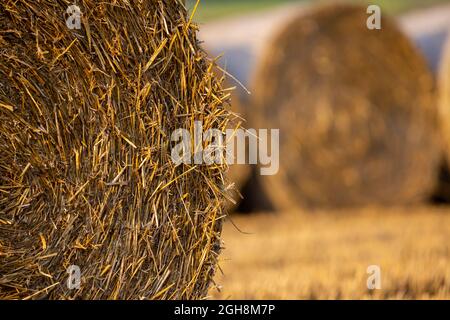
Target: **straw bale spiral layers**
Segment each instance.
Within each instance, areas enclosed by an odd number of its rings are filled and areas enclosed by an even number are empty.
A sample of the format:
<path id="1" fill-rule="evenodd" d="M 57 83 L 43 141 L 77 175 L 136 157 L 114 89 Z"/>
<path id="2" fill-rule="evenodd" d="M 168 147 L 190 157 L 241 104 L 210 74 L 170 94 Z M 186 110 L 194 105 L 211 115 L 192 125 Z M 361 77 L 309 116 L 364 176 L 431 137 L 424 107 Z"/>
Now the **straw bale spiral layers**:
<path id="1" fill-rule="evenodd" d="M 223 191 L 225 166 L 187 165 L 175 166 L 171 158 L 171 133 L 178 128 L 192 129 L 195 120 L 203 121 L 204 130 L 211 128 L 225 130 L 229 118 L 221 82 L 215 78 L 196 37 L 197 28 L 191 21 L 181 0 L 157 0 L 76 1 L 82 12 L 81 30 L 71 30 L 66 26 L 68 0 L 7 1 L 0 2 L 0 299 L 195 299 L 205 297 L 213 276 L 220 247 L 221 222 L 224 198 Z M 70 266 L 80 266 L 81 284 L 79 289 L 67 285 Z"/>
<path id="2" fill-rule="evenodd" d="M 369 30 L 366 23 L 368 18 L 365 7 L 346 5 L 320 6 L 302 15 L 287 25 L 269 46 L 255 76 L 254 89 L 259 126 L 267 128 L 280 128 L 280 174 L 263 180 L 267 192 L 277 207 L 284 207 L 292 203 L 304 206 L 346 207 L 373 204 L 396 205 L 413 203 L 427 197 L 432 190 L 440 158 L 440 144 L 437 132 L 437 117 L 433 78 L 424 60 L 413 46 L 392 21 L 382 16 L 382 30 Z"/>

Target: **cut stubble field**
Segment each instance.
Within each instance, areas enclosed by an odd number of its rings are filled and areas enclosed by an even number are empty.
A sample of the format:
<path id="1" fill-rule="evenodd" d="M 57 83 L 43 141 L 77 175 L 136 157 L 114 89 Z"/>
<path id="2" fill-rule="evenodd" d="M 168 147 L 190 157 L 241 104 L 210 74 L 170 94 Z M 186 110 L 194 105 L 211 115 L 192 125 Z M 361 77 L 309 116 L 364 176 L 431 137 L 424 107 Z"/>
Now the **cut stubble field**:
<path id="1" fill-rule="evenodd" d="M 355 210 L 304 212 L 288 212 L 281 214 L 260 214 L 252 216 L 232 216 L 233 221 L 226 224 L 223 237 L 226 248 L 222 254 L 221 265 L 222 272 L 217 275 L 216 280 L 218 286 L 210 291 L 211 298 L 220 299 L 450 299 L 450 208 L 423 207 L 419 208 L 371 208 Z M 381 290 L 371 290 L 367 289 L 367 268 L 372 265 L 380 266 L 381 272 Z"/>

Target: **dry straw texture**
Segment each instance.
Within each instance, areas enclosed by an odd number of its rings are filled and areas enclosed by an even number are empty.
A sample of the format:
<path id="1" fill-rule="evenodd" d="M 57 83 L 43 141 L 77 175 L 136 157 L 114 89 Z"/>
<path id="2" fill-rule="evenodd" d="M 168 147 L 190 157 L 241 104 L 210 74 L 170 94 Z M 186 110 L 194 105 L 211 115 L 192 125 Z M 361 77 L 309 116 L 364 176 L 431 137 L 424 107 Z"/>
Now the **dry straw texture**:
<path id="1" fill-rule="evenodd" d="M 408 204 L 427 197 L 435 180 L 439 156 L 439 147 L 433 78 L 424 60 L 392 21 L 386 18 L 382 18 L 382 30 L 369 30 L 366 24 L 368 17 L 365 7 L 342 5 L 335 5 L 316 8 L 290 22 L 270 45 L 255 77 L 254 93 L 261 127 L 281 128 L 280 155 L 280 174 L 265 181 L 267 191 L 278 207 L 290 202 L 313 206 L 347 206 L 373 204 Z"/>
<path id="2" fill-rule="evenodd" d="M 78 298 L 85 299 L 191 299 L 204 297 L 213 276 L 220 247 L 221 221 L 224 195 L 223 166 L 175 166 L 170 157 L 170 134 L 177 128 L 193 129 L 194 120 L 203 121 L 204 130 L 211 128 L 226 129 L 229 113 L 225 107 L 226 93 L 211 72 L 212 67 L 199 47 L 196 36 L 197 28 L 191 21 L 182 2 L 178 0 L 120 0 L 104 2 L 91 0 L 77 1 L 83 15 L 81 30 L 70 30 L 66 25 L 66 10 L 72 1 L 65 0 L 7 1 L 0 2 L 0 299 Z M 80 289 L 69 290 L 66 285 L 69 275 L 65 272 L 73 264 L 81 268 L 82 281 Z"/>

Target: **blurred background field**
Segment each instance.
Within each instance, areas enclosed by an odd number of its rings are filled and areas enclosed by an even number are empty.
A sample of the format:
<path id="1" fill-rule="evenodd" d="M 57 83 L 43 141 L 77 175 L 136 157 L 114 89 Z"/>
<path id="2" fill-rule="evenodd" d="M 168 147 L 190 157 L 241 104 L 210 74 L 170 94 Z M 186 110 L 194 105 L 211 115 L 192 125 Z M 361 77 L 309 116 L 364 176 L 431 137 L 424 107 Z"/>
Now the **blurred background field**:
<path id="1" fill-rule="evenodd" d="M 210 292 L 213 298 L 222 299 L 427 299 L 450 299 L 450 209 L 425 207 L 422 208 L 369 208 L 357 210 L 305 212 L 300 211 L 286 212 L 279 214 L 259 214 L 252 216 L 241 216 L 231 218 L 240 230 L 229 222 L 224 229 L 225 248 L 221 260 L 222 273 L 217 276 L 217 282 L 221 289 L 213 288 Z M 378 265 L 381 269 L 381 290 L 368 290 L 366 285 L 368 277 L 367 268 L 371 265 Z"/>
<path id="2" fill-rule="evenodd" d="M 425 204 L 419 206 L 395 207 L 372 206 L 367 208 L 310 210 L 294 208 L 276 212 L 258 204 L 264 202 L 260 195 L 248 194 L 248 189 L 256 189 L 256 193 L 261 191 L 255 182 L 243 190 L 245 205 L 239 208 L 251 212 L 244 215 L 233 213 L 225 226 L 223 236 L 225 248 L 221 257 L 221 269 L 216 278 L 216 286 L 210 290 L 210 297 L 220 299 L 450 299 L 450 209 L 447 205 Z M 215 0 L 201 0 L 194 19 L 200 23 L 201 36 L 205 46 L 212 56 L 224 55 L 221 59 L 227 70 L 248 87 L 261 52 L 275 31 L 292 16 L 293 8 L 337 1 Z M 447 32 L 444 26 L 450 26 L 450 0 L 387 0 L 369 2 L 381 6 L 384 14 L 393 15 L 410 38 L 426 57 L 432 72 L 437 73 Z M 377 265 L 381 267 L 382 290 L 368 290 L 366 282 L 368 277 L 366 270 L 369 265 Z M 363 4 L 367 1 L 353 0 L 349 2 Z"/>

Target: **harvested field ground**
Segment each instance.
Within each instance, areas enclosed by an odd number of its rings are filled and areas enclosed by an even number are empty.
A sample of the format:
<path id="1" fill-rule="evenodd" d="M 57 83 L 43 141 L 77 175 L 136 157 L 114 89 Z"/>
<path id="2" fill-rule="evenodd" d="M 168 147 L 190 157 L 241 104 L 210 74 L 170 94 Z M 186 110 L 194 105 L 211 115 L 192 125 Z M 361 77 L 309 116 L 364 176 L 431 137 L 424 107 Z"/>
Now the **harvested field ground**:
<path id="1" fill-rule="evenodd" d="M 222 287 L 220 292 L 214 287 L 210 292 L 212 297 L 218 299 L 428 299 L 450 299 L 450 208 L 431 208 L 409 208 L 391 209 L 379 208 L 326 212 L 287 212 L 281 216 L 274 214 L 261 214 L 253 216 L 234 216 L 233 221 L 242 232 L 238 231 L 230 222 L 226 224 L 224 232 L 225 249 L 221 258 L 223 273 L 217 276 L 216 281 Z M 371 291 L 367 289 L 367 268 L 371 265 L 378 265 L 381 269 L 382 289 Z"/>

